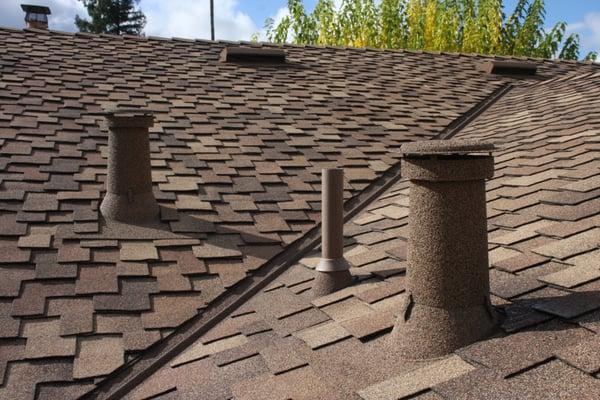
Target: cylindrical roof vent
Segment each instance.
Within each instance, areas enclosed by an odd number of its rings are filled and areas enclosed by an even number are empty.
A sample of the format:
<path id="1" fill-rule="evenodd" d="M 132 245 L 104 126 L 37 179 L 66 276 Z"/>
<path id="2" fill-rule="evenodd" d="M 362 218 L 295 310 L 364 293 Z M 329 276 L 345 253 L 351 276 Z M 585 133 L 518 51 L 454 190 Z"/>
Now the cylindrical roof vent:
<path id="1" fill-rule="evenodd" d="M 398 318 L 392 336 L 395 346 L 403 357 L 414 359 L 423 359 L 441 357 L 459 348 L 488 336 L 495 331 L 498 321 L 490 301 L 485 187 L 485 179 L 490 179 L 495 171 L 491 151 L 495 149 L 492 144 L 469 140 L 443 140 L 410 143 L 403 145 L 402 174 L 410 180 L 409 202 L 410 206 L 407 278 L 407 300 L 405 308 Z"/>
<path id="2" fill-rule="evenodd" d="M 109 128 L 107 193 L 102 202 L 100 208 L 102 214 L 106 219 L 132 223 L 137 222 L 150 222 L 158 217 L 159 208 L 152 191 L 151 165 L 148 128 L 152 126 L 154 117 L 151 112 L 139 109 L 116 109 L 106 113 Z"/>
<path id="3" fill-rule="evenodd" d="M 350 266 L 343 256 L 343 170 L 336 168 L 322 169 L 322 257 L 319 264 L 316 268 L 316 274 L 313 286 L 313 296 L 318 297 L 329 294 L 348 286 L 351 282 Z"/>

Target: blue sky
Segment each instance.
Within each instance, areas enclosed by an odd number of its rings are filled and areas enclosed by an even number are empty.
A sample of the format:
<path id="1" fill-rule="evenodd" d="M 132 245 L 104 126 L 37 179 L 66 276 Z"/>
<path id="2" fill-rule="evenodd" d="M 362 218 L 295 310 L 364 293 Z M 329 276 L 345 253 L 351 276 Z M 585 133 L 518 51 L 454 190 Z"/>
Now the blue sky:
<path id="1" fill-rule="evenodd" d="M 150 35 L 171 37 L 202 38 L 209 38 L 209 0 L 141 0 L 140 5 L 149 20 L 145 32 Z M 285 14 L 287 0 L 214 0 L 216 12 L 216 34 L 218 39 L 239 40 L 247 40 L 254 34 L 258 33 L 265 40 L 263 29 L 265 19 L 269 17 L 277 19 Z M 551 28 L 558 20 L 565 20 L 569 25 L 569 30 L 581 34 L 582 55 L 593 49 L 600 50 L 600 0 L 546 0 L 547 24 Z M 18 28 L 23 27 L 23 14 L 20 8 L 22 2 L 47 5 L 52 9 L 50 24 L 52 29 L 75 31 L 73 20 L 76 14 L 86 15 L 85 10 L 79 0 L 0 0 L 0 25 Z M 506 10 L 512 10 L 518 0 L 504 0 Z M 310 11 L 317 0 L 305 0 L 304 2 Z"/>

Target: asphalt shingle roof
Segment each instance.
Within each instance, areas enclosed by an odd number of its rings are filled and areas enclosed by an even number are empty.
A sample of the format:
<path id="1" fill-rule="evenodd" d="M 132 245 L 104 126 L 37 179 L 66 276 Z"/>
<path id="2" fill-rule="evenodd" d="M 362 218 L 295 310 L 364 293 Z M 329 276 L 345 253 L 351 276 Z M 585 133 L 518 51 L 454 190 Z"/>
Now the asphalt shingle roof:
<path id="1" fill-rule="evenodd" d="M 454 356 L 437 361 L 406 361 L 397 356 L 388 338 L 398 312 L 402 312 L 405 299 L 406 246 L 408 235 L 408 182 L 401 181 L 346 225 L 345 256 L 354 267 L 351 272 L 361 281 L 332 295 L 310 300 L 310 290 L 319 252 L 305 258 L 159 370 L 128 395 L 127 399 L 141 399 L 160 394 L 174 398 L 297 399 L 515 399 L 592 399 L 600 397 L 600 194 L 597 183 L 600 172 L 600 120 L 594 110 L 600 106 L 596 93 L 600 83 L 600 73 L 587 73 L 513 89 L 456 136 L 492 140 L 503 149 L 495 155 L 495 177 L 487 182 L 490 280 L 493 303 L 506 314 L 501 334 L 458 350 Z M 210 380 L 198 379 L 199 371 L 209 371 Z"/>
<path id="2" fill-rule="evenodd" d="M 217 60 L 226 43 L 74 34 L 46 31 L 0 29 L 0 327 L 0 398 L 74 398 L 94 388 L 105 376 L 173 332 L 264 264 L 314 227 L 320 218 L 320 168 L 337 166 L 345 168 L 347 199 L 359 194 L 399 160 L 398 147 L 406 141 L 431 138 L 507 82 L 522 85 L 520 80 L 481 73 L 479 67 L 486 57 L 413 52 L 285 46 L 289 62 L 284 66 L 225 64 Z M 105 190 L 107 129 L 101 112 L 116 105 L 140 106 L 154 111 L 155 121 L 150 137 L 155 195 L 161 206 L 161 224 L 149 228 L 103 221 L 97 210 Z M 198 347 L 197 352 L 211 354 L 202 363 L 211 364 L 198 379 L 213 385 L 216 393 L 228 393 L 228 383 L 217 387 L 214 380 L 227 373 L 227 382 L 243 384 L 241 377 L 298 367 L 288 381 L 309 380 L 313 371 L 302 367 L 301 357 L 282 359 L 278 347 L 265 351 L 265 359 L 250 356 L 259 337 L 264 345 L 277 342 L 283 332 L 299 333 L 285 339 L 299 346 L 311 342 L 318 348 L 322 337 L 299 330 L 334 318 L 301 299 L 311 279 L 302 271 L 303 279 L 266 293 L 275 296 L 274 319 L 284 323 L 281 332 L 272 329 L 271 321 L 257 321 L 222 344 L 226 336 L 213 332 L 216 344 Z M 506 188 L 517 200 L 496 208 L 522 205 L 548 214 L 550 219 L 593 222 L 596 193 L 588 197 L 595 178 L 574 172 L 563 182 L 561 169 L 577 170 L 568 160 L 575 157 L 594 162 L 589 139 L 572 125 L 562 126 L 551 143 L 534 147 L 542 155 L 515 167 Z M 381 206 L 355 220 L 357 238 L 364 242 L 348 258 L 382 281 L 401 281 L 387 256 L 403 254 L 400 242 L 407 214 L 406 204 L 395 204 L 389 194 L 377 203 Z M 539 239 L 530 229 L 524 233 L 507 232 L 497 252 L 510 261 L 514 245 L 540 240 L 524 259 L 537 266 L 552 257 L 563 263 L 582 253 L 578 239 L 551 246 L 556 241 Z M 389 324 L 384 308 L 371 325 L 340 326 L 336 319 L 323 329 L 323 338 L 334 337 L 350 351 L 364 347 L 359 339 Z M 588 64 L 538 61 L 540 79 L 593 70 Z M 570 204 L 554 204 L 528 197 L 531 193 L 549 194 L 563 186 L 540 187 L 548 182 L 568 185 Z M 577 92 L 555 100 L 563 106 L 573 99 L 577 123 L 588 114 Z M 528 214 L 504 213 L 508 229 L 537 222 Z M 567 150 L 557 162 L 546 150 L 569 145 L 569 135 L 584 143 L 580 150 Z M 334 316 L 370 311 L 370 302 L 357 299 L 346 310 L 338 305 Z M 394 248 L 364 252 L 358 250 L 378 246 L 392 239 Z M 574 283 L 572 277 L 554 275 L 545 280 Z M 478 134 L 493 132 L 495 122 L 492 118 Z M 520 122 L 545 116 L 533 111 Z M 563 225 L 563 236 L 578 228 Z M 201 368 L 194 361 L 180 367 Z M 543 168 L 544 155 L 553 168 Z M 290 273 L 296 274 L 306 267 L 293 267 Z M 384 301 L 402 296 L 393 292 Z M 510 107 L 500 113 L 516 114 Z"/>

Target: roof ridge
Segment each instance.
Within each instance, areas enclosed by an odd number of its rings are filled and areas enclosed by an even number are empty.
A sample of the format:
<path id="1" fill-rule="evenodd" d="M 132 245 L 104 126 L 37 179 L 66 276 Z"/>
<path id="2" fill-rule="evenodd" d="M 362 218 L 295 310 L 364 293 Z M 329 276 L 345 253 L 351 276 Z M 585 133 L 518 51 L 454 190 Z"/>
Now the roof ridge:
<path id="1" fill-rule="evenodd" d="M 51 29 L 45 30 L 30 28 L 15 28 L 0 26 L 0 31 L 5 30 L 15 32 L 19 32 L 48 33 L 72 36 L 93 37 L 99 37 L 115 39 L 127 39 L 145 41 L 168 41 L 195 42 L 213 44 L 239 44 L 243 45 L 294 48 L 325 49 L 364 51 L 395 53 L 422 54 L 438 56 L 437 55 L 473 58 L 492 58 L 496 59 L 547 62 L 556 64 L 565 63 L 569 64 L 588 65 L 600 68 L 600 64 L 592 61 L 586 61 L 519 56 L 515 56 L 492 54 L 469 53 L 410 49 L 387 49 L 368 47 L 334 46 L 330 45 L 309 45 L 289 43 L 276 43 L 260 41 L 255 42 L 241 40 L 237 41 L 225 40 L 223 39 L 212 41 L 208 39 L 172 37 L 154 36 L 120 35 L 103 33 L 99 34 L 83 32 L 71 32 Z"/>
<path id="2" fill-rule="evenodd" d="M 570 82 L 591 77 L 600 77 L 600 71 L 588 71 L 584 72 L 574 71 L 548 79 L 539 81 L 528 82 L 523 85 L 516 85 L 510 82 L 500 86 L 487 96 L 464 113 L 459 116 L 454 120 L 435 137 L 446 140 L 452 138 L 475 121 L 490 108 L 507 94 L 515 87 L 520 87 L 527 91 L 533 90 L 544 85 L 559 83 Z"/>
<path id="3" fill-rule="evenodd" d="M 535 87 L 557 83 L 569 82 L 581 79 L 590 78 L 600 76 L 600 71 L 588 71 L 584 72 L 574 71 L 561 76 L 554 77 L 543 81 L 532 83 L 530 87 Z"/>

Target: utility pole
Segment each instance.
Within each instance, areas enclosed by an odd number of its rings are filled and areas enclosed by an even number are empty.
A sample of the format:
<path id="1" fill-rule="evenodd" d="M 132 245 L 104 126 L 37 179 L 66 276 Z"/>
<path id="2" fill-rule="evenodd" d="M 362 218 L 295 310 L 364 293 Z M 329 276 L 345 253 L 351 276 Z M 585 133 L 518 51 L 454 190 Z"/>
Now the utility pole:
<path id="1" fill-rule="evenodd" d="M 213 41 L 215 40 L 214 21 L 214 0 L 210 0 L 210 6 L 211 32 L 211 40 Z"/>

